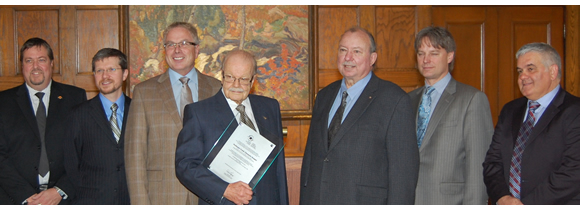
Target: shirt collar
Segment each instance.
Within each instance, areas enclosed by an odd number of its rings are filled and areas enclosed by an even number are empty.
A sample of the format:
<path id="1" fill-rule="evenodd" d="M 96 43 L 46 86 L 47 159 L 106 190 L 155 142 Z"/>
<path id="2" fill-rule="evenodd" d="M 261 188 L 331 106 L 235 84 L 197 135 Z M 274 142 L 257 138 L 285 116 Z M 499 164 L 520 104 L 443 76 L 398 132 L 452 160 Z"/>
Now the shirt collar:
<path id="1" fill-rule="evenodd" d="M 438 93 L 443 93 L 444 91 L 451 79 L 452 78 L 449 72 L 441 79 L 441 80 L 437 82 L 433 85 L 432 85 Z M 425 82 L 425 86 L 426 88 L 430 86 L 430 85 L 427 84 L 427 82 Z"/>
<path id="2" fill-rule="evenodd" d="M 28 90 L 31 96 L 34 96 L 37 92 L 41 92 L 45 93 L 45 97 L 46 96 L 50 95 L 51 89 L 52 80 L 50 80 L 48 86 L 44 89 L 40 91 L 38 91 L 31 87 L 26 83 L 25 83 Z"/>
<path id="3" fill-rule="evenodd" d="M 541 99 L 536 100 L 540 105 L 540 107 L 547 107 L 551 102 L 556 95 L 560 88 L 560 86 L 558 83 L 557 87 L 552 90 L 540 98 Z M 529 98 L 528 101 L 530 101 Z"/>
<path id="4" fill-rule="evenodd" d="M 176 72 L 176 71 L 170 68 L 168 69 L 169 73 L 170 79 L 173 85 L 179 84 L 180 86 L 182 84 L 180 80 L 179 79 L 184 76 Z M 189 83 L 195 84 L 197 80 L 197 71 L 194 67 L 190 72 L 185 75 L 185 77 L 191 78 L 190 79 Z"/>
<path id="5" fill-rule="evenodd" d="M 345 79 L 343 78 L 342 82 L 341 83 L 340 93 L 344 92 L 342 91 L 347 91 L 348 95 L 347 99 L 348 98 L 351 98 L 351 96 L 359 95 L 364 89 L 370 80 L 372 76 L 372 72 L 369 72 L 369 74 L 357 82 L 352 86 L 349 88 L 346 87 Z"/>

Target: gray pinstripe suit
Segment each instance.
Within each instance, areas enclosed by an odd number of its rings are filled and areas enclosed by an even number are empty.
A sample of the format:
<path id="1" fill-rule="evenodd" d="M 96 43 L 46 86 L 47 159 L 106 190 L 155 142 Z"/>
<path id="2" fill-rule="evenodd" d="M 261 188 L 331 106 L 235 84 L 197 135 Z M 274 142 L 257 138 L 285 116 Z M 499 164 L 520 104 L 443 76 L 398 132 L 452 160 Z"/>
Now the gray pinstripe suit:
<path id="1" fill-rule="evenodd" d="M 430 120 L 420 150 L 420 162 L 419 177 L 416 190 L 415 204 L 443 204 L 447 205 L 458 204 L 487 204 L 487 196 L 483 180 L 482 165 L 493 134 L 493 124 L 488 100 L 484 93 L 470 86 L 458 82 L 452 78 L 448 84 L 433 112 Z M 413 107 L 418 110 L 425 87 L 421 87 L 409 93 Z"/>

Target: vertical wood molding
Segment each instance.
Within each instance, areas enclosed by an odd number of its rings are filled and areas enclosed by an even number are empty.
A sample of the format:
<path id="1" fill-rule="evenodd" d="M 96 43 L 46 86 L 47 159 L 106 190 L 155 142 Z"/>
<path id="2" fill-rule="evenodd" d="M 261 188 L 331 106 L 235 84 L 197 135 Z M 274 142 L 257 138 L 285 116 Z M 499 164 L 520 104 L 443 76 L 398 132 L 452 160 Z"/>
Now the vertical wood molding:
<path id="1" fill-rule="evenodd" d="M 580 6 L 576 5 L 569 5 L 565 7 L 566 18 L 565 19 L 565 29 L 566 27 L 565 36 L 565 55 L 564 62 L 565 66 L 564 68 L 565 72 L 564 73 L 565 84 L 564 88 L 573 95 L 580 96 L 580 30 Z"/>
<path id="2" fill-rule="evenodd" d="M 375 11 L 376 7 L 376 6 L 361 5 L 363 6 L 359 6 L 358 12 L 359 26 L 367 30 L 376 37 Z"/>
<path id="3" fill-rule="evenodd" d="M 78 71 L 77 67 L 78 57 L 78 39 L 76 31 L 76 20 L 76 7 L 72 6 L 59 6 L 59 36 L 60 62 L 60 66 L 54 68 L 59 68 L 61 73 L 61 82 L 67 84 L 72 84 L 78 86 L 75 81 L 75 76 Z"/>
<path id="4" fill-rule="evenodd" d="M 417 6 L 416 7 L 416 28 L 415 30 L 417 34 L 421 29 L 432 25 L 432 6 L 430 5 L 419 5 Z"/>

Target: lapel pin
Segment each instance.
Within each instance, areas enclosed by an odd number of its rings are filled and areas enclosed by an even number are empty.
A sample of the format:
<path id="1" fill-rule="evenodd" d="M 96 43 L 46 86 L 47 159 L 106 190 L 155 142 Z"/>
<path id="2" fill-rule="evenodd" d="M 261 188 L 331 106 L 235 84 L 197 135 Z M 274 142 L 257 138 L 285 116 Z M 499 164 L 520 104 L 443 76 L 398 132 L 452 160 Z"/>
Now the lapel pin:
<path id="1" fill-rule="evenodd" d="M 372 99 L 372 96 L 369 96 L 369 99 Z"/>
<path id="2" fill-rule="evenodd" d="M 58 99 L 62 99 L 62 96 L 58 96 Z"/>
<path id="3" fill-rule="evenodd" d="M 264 118 L 262 119 L 267 120 L 267 117 L 265 116 L 262 117 Z"/>

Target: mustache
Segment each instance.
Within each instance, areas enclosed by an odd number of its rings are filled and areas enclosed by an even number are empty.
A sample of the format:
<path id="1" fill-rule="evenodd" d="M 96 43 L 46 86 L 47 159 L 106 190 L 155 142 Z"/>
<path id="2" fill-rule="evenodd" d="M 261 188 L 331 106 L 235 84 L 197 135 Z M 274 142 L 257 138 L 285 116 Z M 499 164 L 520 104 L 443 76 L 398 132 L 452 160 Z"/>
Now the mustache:
<path id="1" fill-rule="evenodd" d="M 238 88 L 232 87 L 228 89 L 229 91 L 236 92 L 244 92 L 244 89 L 242 88 Z"/>
<path id="2" fill-rule="evenodd" d="M 356 66 L 356 64 L 352 62 L 348 61 L 346 61 L 341 64 L 343 65 L 352 66 Z"/>

